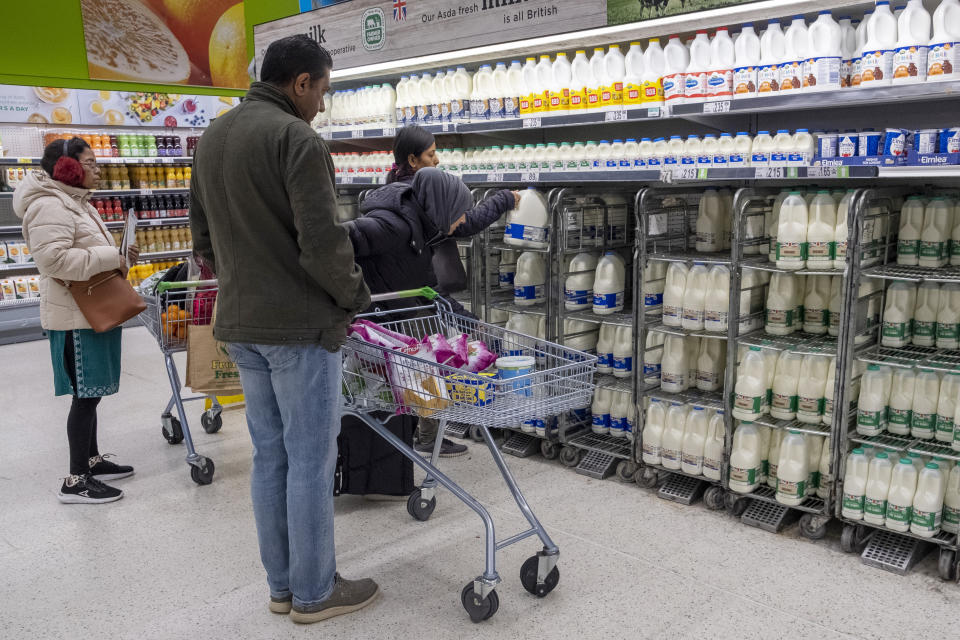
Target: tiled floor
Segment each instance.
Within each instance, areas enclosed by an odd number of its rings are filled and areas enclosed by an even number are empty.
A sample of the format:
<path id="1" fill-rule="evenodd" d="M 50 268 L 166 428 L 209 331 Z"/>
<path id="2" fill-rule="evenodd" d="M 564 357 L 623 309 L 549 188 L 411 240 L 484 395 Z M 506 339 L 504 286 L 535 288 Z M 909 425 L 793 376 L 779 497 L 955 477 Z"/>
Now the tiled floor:
<path id="1" fill-rule="evenodd" d="M 519 565 L 538 548 L 531 539 L 500 553 L 500 611 L 492 620 L 473 626 L 458 602 L 462 586 L 482 570 L 482 527 L 474 514 L 444 491 L 429 523 L 414 522 L 400 503 L 373 504 L 349 496 L 337 499 L 338 562 L 345 576 L 372 576 L 382 585 L 383 597 L 367 610 L 304 628 L 266 611 L 267 590 L 257 551 L 248 491 L 250 446 L 241 411 L 226 412 L 223 431 L 212 436 L 196 428 L 198 449 L 216 461 L 216 478 L 211 486 L 199 487 L 190 480 L 182 446 L 170 446 L 161 438 L 158 416 L 169 395 L 160 352 L 142 328 L 125 332 L 123 390 L 101 404 L 101 449 L 137 466 L 137 476 L 117 483 L 127 492 L 123 501 L 105 506 L 60 505 L 54 496 L 67 459 L 64 422 L 69 400 L 53 398 L 46 342 L 0 347 L 5 376 L 0 396 L 0 490 L 0 639 L 149 638 L 514 638 L 863 638 L 948 637 L 957 633 L 960 587 L 936 578 L 936 554 L 931 554 L 906 578 L 870 568 L 839 550 L 839 527 L 832 525 L 827 540 L 812 543 L 791 530 L 779 536 L 745 526 L 726 514 L 666 502 L 635 486 L 588 479 L 543 458 L 508 459 L 529 499 L 562 550 L 558 590 L 541 601 L 525 592 L 519 582 Z M 443 467 L 490 507 L 503 537 L 521 529 L 523 521 L 484 449 L 472 444 L 471 455 L 443 462 Z M 193 404 L 189 412 L 195 421 L 200 408 Z"/>

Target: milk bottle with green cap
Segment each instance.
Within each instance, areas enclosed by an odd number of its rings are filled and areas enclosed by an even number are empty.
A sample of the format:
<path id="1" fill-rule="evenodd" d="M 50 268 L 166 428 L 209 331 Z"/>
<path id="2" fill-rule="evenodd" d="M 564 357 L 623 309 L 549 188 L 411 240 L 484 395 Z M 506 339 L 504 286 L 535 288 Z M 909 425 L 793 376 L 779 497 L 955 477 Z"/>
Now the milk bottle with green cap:
<path id="1" fill-rule="evenodd" d="M 707 440 L 704 447 L 703 476 L 713 480 L 720 480 L 725 442 L 724 410 L 720 410 L 709 419 Z"/>
<path id="2" fill-rule="evenodd" d="M 808 333 L 820 335 L 827 333 L 830 325 L 830 312 L 829 308 L 831 280 L 831 276 L 811 276 L 807 278 L 805 298 L 803 305 L 804 309 L 803 330 Z"/>
<path id="3" fill-rule="evenodd" d="M 897 249 L 897 264 L 904 265 L 918 265 L 921 235 L 924 224 L 924 214 L 925 206 L 922 197 L 914 195 L 907 198 L 901 209 Z"/>
<path id="4" fill-rule="evenodd" d="M 918 473 L 910 458 L 901 458 L 892 471 L 885 516 L 886 527 L 897 531 L 905 532 L 910 529 L 913 502 L 917 487 Z"/>
<path id="5" fill-rule="evenodd" d="M 810 207 L 807 234 L 807 268 L 812 269 L 828 269 L 832 268 L 835 255 L 835 235 L 837 211 L 835 202 L 828 190 L 820 190 L 814 198 Z"/>
<path id="6" fill-rule="evenodd" d="M 960 348 L 960 285 L 952 283 L 942 285 L 940 292 L 940 302 L 936 320 L 937 326 L 936 344 L 938 348 L 955 350 Z"/>
<path id="7" fill-rule="evenodd" d="M 853 520 L 862 520 L 864 516 L 864 507 L 866 488 L 868 480 L 870 461 L 862 448 L 856 448 L 848 455 L 845 465 L 841 503 L 843 517 Z"/>
<path id="8" fill-rule="evenodd" d="M 903 368 L 895 368 L 893 375 L 889 405 L 887 431 L 899 435 L 910 435 L 912 420 L 912 411 L 916 377 L 914 370 Z"/>
<path id="9" fill-rule="evenodd" d="M 780 208 L 777 235 L 777 266 L 782 269 L 795 270 L 803 269 L 806 265 L 807 247 L 808 208 L 800 192 L 792 192 L 784 201 Z"/>
<path id="10" fill-rule="evenodd" d="M 801 324 L 801 320 L 796 317 L 796 302 L 798 298 L 798 283 L 796 277 L 792 274 L 781 273 L 777 272 L 772 274 L 767 294 L 766 309 L 765 332 L 775 335 L 789 335 L 795 332 Z"/>
<path id="11" fill-rule="evenodd" d="M 952 232 L 953 213 L 952 208 L 945 198 L 935 197 L 926 205 L 924 216 L 924 224 L 921 234 L 918 264 L 925 267 L 943 267 L 948 263 L 947 244 Z"/>
<path id="12" fill-rule="evenodd" d="M 889 492 L 892 470 L 892 465 L 886 452 L 880 452 L 871 460 L 867 479 L 864 506 L 864 521 L 874 525 L 883 526 L 885 522 L 886 509 Z"/>
<path id="13" fill-rule="evenodd" d="M 954 429 L 953 423 L 957 405 L 958 394 L 960 394 L 960 372 L 956 371 L 946 372 L 941 381 L 940 392 L 937 410 L 937 420 L 935 434 L 935 439 L 940 442 L 953 443 Z"/>
<path id="14" fill-rule="evenodd" d="M 824 411 L 821 422 L 826 425 L 832 425 L 834 408 L 835 386 L 835 378 L 837 365 L 836 361 L 836 357 L 832 357 L 829 362 L 826 382 L 824 390 Z"/>
<path id="15" fill-rule="evenodd" d="M 913 334 L 912 343 L 919 346 L 934 346 L 936 339 L 936 320 L 939 308 L 940 285 L 935 282 L 922 282 L 917 292 L 916 305 L 913 317 Z"/>
<path id="16" fill-rule="evenodd" d="M 949 465 L 949 473 L 946 484 L 944 496 L 944 507 L 942 513 L 942 530 L 955 534 L 960 532 L 960 462 Z"/>
<path id="17" fill-rule="evenodd" d="M 780 420 L 795 420 L 798 400 L 797 393 L 801 365 L 803 361 L 803 356 L 786 350 L 781 352 L 778 357 L 773 385 L 773 392 L 770 411 L 771 416 Z"/>
<path id="18" fill-rule="evenodd" d="M 913 312 L 912 302 L 915 285 L 905 282 L 893 282 L 887 290 L 885 307 L 883 312 L 881 334 L 881 344 L 887 347 L 900 348 L 909 344 L 912 338 Z"/>
<path id="19" fill-rule="evenodd" d="M 786 433 L 785 431 L 778 429 L 772 430 L 767 454 L 768 464 L 766 485 L 775 490 L 777 485 L 779 460 L 782 440 Z"/>
<path id="20" fill-rule="evenodd" d="M 936 463 L 931 462 L 926 464 L 924 468 L 920 473 L 917 483 L 917 487 L 913 503 L 910 531 L 923 537 L 932 537 L 940 532 L 944 498 L 943 477 Z"/>
<path id="21" fill-rule="evenodd" d="M 911 435 L 917 439 L 934 439 L 937 417 L 937 405 L 939 400 L 940 382 L 940 375 L 934 371 L 921 371 L 916 377 L 915 389 L 911 427 Z"/>
<path id="22" fill-rule="evenodd" d="M 809 473 L 807 443 L 802 434 L 796 431 L 789 431 L 780 444 L 780 456 L 777 468 L 777 480 L 776 501 L 795 507 L 803 502 L 807 494 L 807 484 Z"/>
<path id="23" fill-rule="evenodd" d="M 884 375 L 879 365 L 870 364 L 861 381 L 858 403 L 857 424 L 857 433 L 867 436 L 878 435 L 883 431 L 885 420 L 885 413 L 888 399 L 884 394 Z"/>
<path id="24" fill-rule="evenodd" d="M 761 460 L 761 438 L 756 425 L 746 420 L 740 424 L 735 431 L 729 465 L 729 486 L 731 491 L 738 493 L 752 493 L 759 485 L 759 479 Z"/>
<path id="25" fill-rule="evenodd" d="M 735 390 L 735 397 L 733 415 L 736 419 L 753 421 L 762 415 L 765 402 L 767 385 L 766 361 L 759 347 L 750 347 L 749 351 L 744 355 L 739 365 Z"/>
<path id="26" fill-rule="evenodd" d="M 823 437 L 810 434 L 802 434 L 806 442 L 808 458 L 808 478 L 806 488 L 807 495 L 814 495 L 819 485 L 819 462 L 821 457 L 823 444 L 824 440 Z"/>
<path id="27" fill-rule="evenodd" d="M 831 464 L 831 438 L 827 437 L 823 439 L 818 467 L 819 476 L 816 494 L 823 499 L 827 499 L 830 493 L 830 489 L 832 485 Z"/>

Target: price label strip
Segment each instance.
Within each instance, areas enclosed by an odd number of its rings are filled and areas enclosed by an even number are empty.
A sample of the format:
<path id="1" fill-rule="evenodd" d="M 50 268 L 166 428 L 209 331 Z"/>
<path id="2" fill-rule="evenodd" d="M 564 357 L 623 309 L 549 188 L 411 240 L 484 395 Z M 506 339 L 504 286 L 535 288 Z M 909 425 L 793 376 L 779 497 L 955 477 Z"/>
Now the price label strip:
<path id="1" fill-rule="evenodd" d="M 624 110 L 619 110 L 613 111 L 606 112 L 604 118 L 605 122 L 619 121 L 623 121 L 627 120 L 627 112 Z"/>
<path id="2" fill-rule="evenodd" d="M 527 171 L 521 173 L 521 182 L 527 182 L 534 183 L 540 181 L 540 171 Z"/>
<path id="3" fill-rule="evenodd" d="M 542 118 L 538 117 L 531 118 L 524 118 L 522 122 L 522 128 L 526 129 L 529 128 L 540 128 L 542 125 Z"/>
<path id="4" fill-rule="evenodd" d="M 496 172 L 488 172 L 486 175 L 486 181 L 493 183 L 504 182 L 504 174 L 501 170 Z"/>
<path id="5" fill-rule="evenodd" d="M 703 108 L 703 113 L 726 113 L 730 111 L 731 107 L 731 101 L 727 100 L 726 101 L 708 102 L 704 103 Z"/>

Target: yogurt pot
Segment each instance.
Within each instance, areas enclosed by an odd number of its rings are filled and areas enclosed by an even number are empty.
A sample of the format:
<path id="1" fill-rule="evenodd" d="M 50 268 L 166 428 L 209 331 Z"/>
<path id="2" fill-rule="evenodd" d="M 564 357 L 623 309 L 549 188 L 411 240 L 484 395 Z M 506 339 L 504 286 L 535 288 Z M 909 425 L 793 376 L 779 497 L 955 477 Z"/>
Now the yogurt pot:
<path id="1" fill-rule="evenodd" d="M 817 156 L 824 159 L 836 157 L 838 152 L 838 136 L 837 132 L 826 132 L 820 131 L 815 133 L 817 142 Z"/>
<path id="2" fill-rule="evenodd" d="M 859 134 L 856 132 L 848 131 L 838 136 L 837 149 L 837 156 L 843 158 L 855 157 L 857 154 L 859 143 Z"/>
<path id="3" fill-rule="evenodd" d="M 863 157 L 877 156 L 880 151 L 881 133 L 874 131 L 866 130 L 859 134 L 858 156 Z"/>
<path id="4" fill-rule="evenodd" d="M 933 154 L 938 152 L 939 144 L 939 140 L 941 132 L 937 129 L 923 129 L 915 132 L 913 148 L 919 154 Z"/>
<path id="5" fill-rule="evenodd" d="M 940 136 L 940 153 L 960 153 L 960 128 L 949 128 L 941 131 Z"/>
<path id="6" fill-rule="evenodd" d="M 884 136 L 883 155 L 898 156 L 905 155 L 907 150 L 907 131 L 902 129 L 887 128 Z"/>
<path id="7" fill-rule="evenodd" d="M 533 374 L 535 369 L 535 358 L 530 356 L 507 356 L 497 359 L 495 366 L 498 372 L 498 377 L 502 380 L 510 380 Z M 517 395 L 532 396 L 531 382 L 530 378 L 526 378 L 512 381 L 506 388 L 512 389 Z"/>

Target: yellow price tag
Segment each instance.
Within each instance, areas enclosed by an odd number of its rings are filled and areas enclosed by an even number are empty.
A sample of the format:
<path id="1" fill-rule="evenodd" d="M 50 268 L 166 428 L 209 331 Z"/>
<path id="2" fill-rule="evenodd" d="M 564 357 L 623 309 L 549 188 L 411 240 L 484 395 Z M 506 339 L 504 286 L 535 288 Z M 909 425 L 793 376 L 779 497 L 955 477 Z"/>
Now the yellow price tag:
<path id="1" fill-rule="evenodd" d="M 34 161 L 35 162 L 33 158 L 18 158 L 18 164 L 34 164 Z"/>

